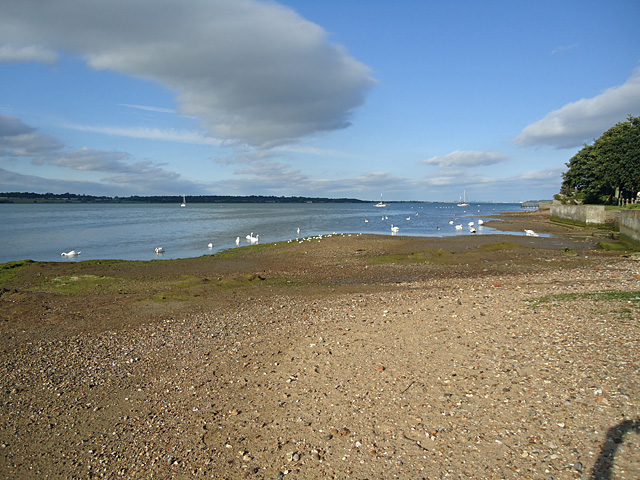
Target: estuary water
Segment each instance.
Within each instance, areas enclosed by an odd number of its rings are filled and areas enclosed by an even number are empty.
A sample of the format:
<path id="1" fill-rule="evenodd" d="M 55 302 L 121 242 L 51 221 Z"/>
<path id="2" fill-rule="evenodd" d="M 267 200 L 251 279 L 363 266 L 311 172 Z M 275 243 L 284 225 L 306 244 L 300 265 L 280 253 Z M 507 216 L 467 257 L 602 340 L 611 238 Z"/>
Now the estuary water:
<path id="1" fill-rule="evenodd" d="M 240 246 L 248 246 L 246 236 L 252 232 L 259 237 L 259 243 L 287 241 L 298 237 L 297 231 L 300 227 L 300 238 L 336 233 L 343 234 L 376 234 L 391 235 L 391 225 L 399 227 L 398 235 L 425 236 L 470 235 L 468 224 L 488 215 L 520 210 L 520 204 L 472 204 L 468 207 L 460 207 L 451 203 L 392 203 L 379 208 L 372 203 L 308 204 L 189 204 L 183 208 L 178 205 L 151 204 L 0 204 L 0 263 L 28 259 L 40 261 L 77 261 L 93 259 L 145 260 L 187 258 L 210 254 L 236 247 L 235 240 L 240 237 Z M 72 250 L 81 251 L 77 257 L 61 257 L 61 253 Z M 488 227 L 481 227 L 477 234 L 501 233 Z M 164 253 L 156 255 L 155 247 L 164 247 Z M 463 230 L 455 230 L 454 224 L 463 224 Z"/>

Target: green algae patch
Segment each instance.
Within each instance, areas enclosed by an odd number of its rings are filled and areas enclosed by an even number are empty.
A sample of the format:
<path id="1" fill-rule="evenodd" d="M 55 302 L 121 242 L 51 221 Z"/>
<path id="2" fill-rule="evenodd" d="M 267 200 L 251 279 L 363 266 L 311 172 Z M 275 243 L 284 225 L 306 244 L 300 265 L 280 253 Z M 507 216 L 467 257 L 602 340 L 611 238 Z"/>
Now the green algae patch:
<path id="1" fill-rule="evenodd" d="M 367 263 L 375 265 L 386 264 L 415 264 L 426 263 L 430 264 L 437 263 L 450 263 L 453 259 L 454 253 L 439 249 L 437 250 L 427 250 L 376 256 L 368 259 Z"/>
<path id="2" fill-rule="evenodd" d="M 470 261 L 479 260 L 478 255 L 484 253 L 490 253 L 529 249 L 534 248 L 532 247 L 513 242 L 498 242 L 478 246 L 461 252 L 453 252 L 441 249 L 425 250 L 390 254 L 373 257 L 367 261 L 370 264 L 420 264 L 447 265 Z"/>
<path id="3" fill-rule="evenodd" d="M 511 250 L 530 249 L 534 247 L 523 245 L 518 243 L 505 241 L 505 242 L 490 243 L 488 244 L 478 246 L 473 248 L 474 251 L 489 252 L 502 251 Z"/>
<path id="4" fill-rule="evenodd" d="M 118 278 L 85 274 L 78 275 L 70 275 L 54 277 L 46 281 L 36 288 L 37 290 L 68 295 L 76 295 L 100 292 L 111 292 L 119 290 L 123 288 L 123 280 Z"/>
<path id="5" fill-rule="evenodd" d="M 640 305 L 640 291 L 629 291 L 612 290 L 608 291 L 579 293 L 568 293 L 549 295 L 544 296 L 534 300 L 529 300 L 528 303 L 536 306 L 548 304 L 549 305 L 563 301 L 575 301 L 585 299 L 590 299 L 598 301 L 605 301 L 612 302 L 617 301 Z"/>
<path id="6" fill-rule="evenodd" d="M 632 252 L 639 251 L 640 249 L 634 245 L 628 243 L 617 241 L 608 241 L 604 240 L 600 241 L 596 244 L 596 249 L 599 250 L 617 252 Z"/>
<path id="7" fill-rule="evenodd" d="M 0 286 L 4 285 L 8 281 L 14 278 L 20 274 L 21 270 L 30 266 L 35 263 L 31 260 L 24 260 L 20 261 L 14 261 L 0 264 Z"/>

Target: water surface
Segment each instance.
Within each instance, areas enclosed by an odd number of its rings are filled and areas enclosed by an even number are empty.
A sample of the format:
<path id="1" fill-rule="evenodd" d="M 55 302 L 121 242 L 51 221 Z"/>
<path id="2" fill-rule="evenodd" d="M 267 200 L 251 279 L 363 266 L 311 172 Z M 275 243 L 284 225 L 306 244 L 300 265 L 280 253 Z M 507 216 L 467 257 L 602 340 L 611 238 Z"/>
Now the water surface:
<path id="1" fill-rule="evenodd" d="M 469 207 L 462 208 L 450 203 L 392 203 L 382 208 L 375 208 L 373 203 L 313 204 L 189 204 L 183 208 L 178 205 L 151 204 L 0 204 L 0 263 L 25 259 L 44 261 L 75 261 L 93 259 L 147 260 L 159 258 L 170 259 L 196 257 L 236 247 L 235 240 L 240 236 L 241 246 L 249 245 L 245 237 L 252 232 L 259 237 L 260 243 L 285 241 L 297 238 L 297 227 L 302 237 L 339 233 L 391 234 L 391 224 L 399 227 L 398 235 L 427 236 L 469 235 L 468 223 L 499 212 L 520 210 L 520 204 L 473 204 Z M 61 257 L 61 252 L 82 251 L 81 255 L 73 258 Z M 478 228 L 478 234 L 501 233 L 488 227 Z M 155 247 L 163 247 L 166 251 L 160 256 L 155 254 Z M 457 231 L 450 222 L 463 225 L 463 230 Z"/>

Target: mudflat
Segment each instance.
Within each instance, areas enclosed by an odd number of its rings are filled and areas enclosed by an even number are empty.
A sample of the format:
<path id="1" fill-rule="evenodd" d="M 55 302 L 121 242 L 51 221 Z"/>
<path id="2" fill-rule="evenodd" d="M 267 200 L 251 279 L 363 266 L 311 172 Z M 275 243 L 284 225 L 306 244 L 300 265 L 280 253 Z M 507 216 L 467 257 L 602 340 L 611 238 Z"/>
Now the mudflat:
<path id="1" fill-rule="evenodd" d="M 245 247 L 196 259 L 143 262 L 90 261 L 74 263 L 14 262 L 0 266 L 0 340 L 2 399 L 0 406 L 0 475 L 4 478 L 352 478 L 356 479 L 421 478 L 640 478 L 640 265 L 638 253 L 596 249 L 607 233 L 552 224 L 545 212 L 518 212 L 484 223 L 507 233 L 439 238 L 351 235 Z M 551 236 L 532 237 L 509 234 L 526 229 Z"/>

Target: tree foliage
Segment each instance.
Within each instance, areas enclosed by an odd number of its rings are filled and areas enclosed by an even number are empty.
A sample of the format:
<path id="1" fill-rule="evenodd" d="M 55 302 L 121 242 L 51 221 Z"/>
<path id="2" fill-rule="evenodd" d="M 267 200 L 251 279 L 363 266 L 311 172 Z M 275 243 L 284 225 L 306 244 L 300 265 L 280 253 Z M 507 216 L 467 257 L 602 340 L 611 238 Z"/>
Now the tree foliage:
<path id="1" fill-rule="evenodd" d="M 568 169 L 563 175 L 563 181 L 560 193 L 566 197 L 589 203 L 601 204 L 606 203 L 616 203 L 618 198 L 627 199 L 634 199 L 640 188 L 640 117 L 629 116 L 627 122 L 618 123 L 607 131 L 591 145 L 586 145 L 566 164 Z"/>

